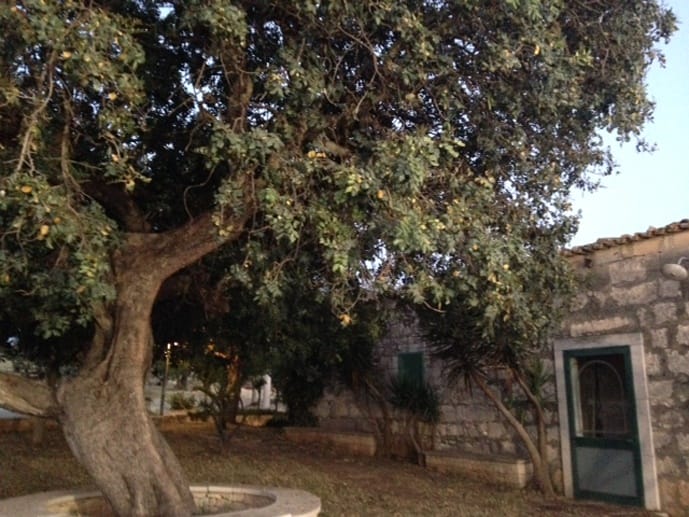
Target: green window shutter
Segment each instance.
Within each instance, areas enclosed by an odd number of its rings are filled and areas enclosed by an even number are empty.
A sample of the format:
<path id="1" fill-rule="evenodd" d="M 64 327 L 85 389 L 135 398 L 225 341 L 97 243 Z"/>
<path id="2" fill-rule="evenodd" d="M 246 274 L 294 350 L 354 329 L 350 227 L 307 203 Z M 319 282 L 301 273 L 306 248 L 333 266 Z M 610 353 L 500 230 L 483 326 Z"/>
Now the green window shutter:
<path id="1" fill-rule="evenodd" d="M 411 353 L 402 353 L 398 354 L 398 374 L 400 378 L 405 378 L 413 381 L 419 384 L 423 384 L 424 380 L 423 357 L 423 352 L 413 352 Z"/>

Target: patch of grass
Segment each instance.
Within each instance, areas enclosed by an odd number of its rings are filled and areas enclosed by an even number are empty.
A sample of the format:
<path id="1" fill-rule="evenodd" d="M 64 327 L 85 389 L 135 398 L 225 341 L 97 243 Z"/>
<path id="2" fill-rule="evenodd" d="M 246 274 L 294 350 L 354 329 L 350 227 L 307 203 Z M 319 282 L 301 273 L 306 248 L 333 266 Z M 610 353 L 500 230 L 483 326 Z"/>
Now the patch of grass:
<path id="1" fill-rule="evenodd" d="M 233 435 L 226 452 L 222 453 L 211 424 L 194 422 L 166 426 L 165 435 L 184 467 L 191 483 L 250 484 L 304 489 L 321 497 L 323 516 L 411 516 L 418 515 L 474 517 L 489 516 L 631 516 L 652 515 L 641 510 L 594 503 L 584 503 L 563 499 L 546 501 L 536 492 L 529 490 L 512 490 L 489 486 L 462 477 L 434 472 L 409 463 L 377 458 L 349 457 L 328 448 L 293 444 L 287 441 L 279 429 L 263 428 L 241 428 Z M 32 447 L 29 433 L 13 432 L 0 434 L 0 499 L 46 490 L 82 487 L 93 488 L 87 474 L 74 460 L 58 429 L 46 431 L 45 442 L 39 447 Z"/>

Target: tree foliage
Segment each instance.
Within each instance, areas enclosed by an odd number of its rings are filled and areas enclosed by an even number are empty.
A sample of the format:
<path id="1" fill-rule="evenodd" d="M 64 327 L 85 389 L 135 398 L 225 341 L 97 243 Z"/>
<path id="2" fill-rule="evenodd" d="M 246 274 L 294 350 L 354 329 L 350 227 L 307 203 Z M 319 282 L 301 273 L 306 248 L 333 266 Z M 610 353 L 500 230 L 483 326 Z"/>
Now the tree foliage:
<path id="1" fill-rule="evenodd" d="M 329 299 L 304 289 L 302 285 L 292 285 L 288 295 L 284 297 L 281 303 L 270 311 L 272 317 L 270 321 L 272 352 L 270 371 L 281 400 L 287 405 L 289 422 L 293 425 L 313 425 L 317 422 L 313 410 L 327 385 L 349 379 L 358 372 L 356 361 L 365 354 L 370 354 L 386 325 L 385 314 L 374 302 L 361 303 L 357 308 L 355 319 L 351 322 L 336 317 Z"/>
<path id="2" fill-rule="evenodd" d="M 22 293 L 45 336 L 91 319 L 94 303 L 115 297 L 108 255 L 120 246 L 123 231 L 161 232 L 213 207 L 218 233 L 228 232 L 225 212 L 247 210 L 247 188 L 260 213 L 247 228 L 289 245 L 295 255 L 306 240 L 315 246 L 323 260 L 321 273 L 332 285 L 343 286 L 357 273 L 370 282 L 405 279 L 405 289 L 417 299 L 445 300 L 449 291 L 428 272 L 432 264 L 480 261 L 481 276 L 505 277 L 503 257 L 540 236 L 562 244 L 574 227 L 566 210 L 571 187 L 590 185 L 586 171 L 606 172 L 612 164 L 598 137 L 600 129 L 617 130 L 624 139 L 638 134 L 652 107 L 644 91 L 643 74 L 659 54 L 653 43 L 670 35 L 675 19 L 653 1 L 590 3 L 525 0 L 481 2 L 199 2 L 45 2 L 30 0 L 2 7 L 2 186 L 2 295 L 15 298 Z M 233 267 L 264 268 L 267 285 L 280 278 L 282 271 L 252 239 L 245 261 Z M 381 267 L 376 277 L 368 260 Z"/>

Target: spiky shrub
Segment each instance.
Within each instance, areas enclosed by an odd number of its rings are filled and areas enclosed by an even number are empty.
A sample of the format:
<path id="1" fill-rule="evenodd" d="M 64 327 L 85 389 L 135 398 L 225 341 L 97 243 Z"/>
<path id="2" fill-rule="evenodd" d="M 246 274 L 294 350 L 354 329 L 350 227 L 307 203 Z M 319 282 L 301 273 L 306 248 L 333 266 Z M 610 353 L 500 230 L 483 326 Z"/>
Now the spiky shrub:
<path id="1" fill-rule="evenodd" d="M 440 399 L 436 390 L 429 382 L 422 382 L 404 375 L 391 377 L 389 389 L 389 403 L 401 413 L 406 435 L 416 454 L 416 461 L 420 464 L 424 464 L 424 446 L 421 429 L 421 423 L 428 424 L 433 428 L 440 418 Z"/>
<path id="2" fill-rule="evenodd" d="M 406 376 L 398 376 L 393 377 L 390 382 L 390 402 L 397 409 L 405 411 L 411 414 L 420 421 L 425 423 L 434 424 L 438 422 L 440 417 L 440 400 L 436 389 L 428 382 L 419 382 Z"/>

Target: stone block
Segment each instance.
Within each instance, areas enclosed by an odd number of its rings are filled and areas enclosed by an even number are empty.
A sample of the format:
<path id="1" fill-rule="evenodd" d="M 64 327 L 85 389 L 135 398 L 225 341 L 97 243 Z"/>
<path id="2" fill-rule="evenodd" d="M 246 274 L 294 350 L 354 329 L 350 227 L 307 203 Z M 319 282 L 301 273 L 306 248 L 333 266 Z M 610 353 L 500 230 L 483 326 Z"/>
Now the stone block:
<path id="1" fill-rule="evenodd" d="M 636 311 L 636 322 L 638 327 L 644 328 L 648 328 L 652 326 L 654 322 L 654 318 L 652 314 L 647 307 L 641 306 Z"/>
<path id="2" fill-rule="evenodd" d="M 673 394 L 673 380 L 653 380 L 648 383 L 650 402 L 652 406 L 657 406 L 668 407 L 673 406 L 672 396 Z"/>
<path id="3" fill-rule="evenodd" d="M 501 420 L 501 418 L 490 402 L 485 401 L 485 405 L 482 404 L 473 406 L 471 410 L 473 415 L 472 420 L 482 422 L 493 422 L 497 420 Z"/>
<path id="4" fill-rule="evenodd" d="M 674 482 L 668 479 L 664 479 L 660 478 L 658 482 L 659 493 L 663 510 L 668 511 L 671 509 L 669 506 L 678 499 L 677 492 L 677 488 Z"/>
<path id="5" fill-rule="evenodd" d="M 462 435 L 466 437 L 473 438 L 483 438 L 484 436 L 479 426 L 470 424 L 464 424 L 462 427 Z"/>
<path id="6" fill-rule="evenodd" d="M 616 316 L 608 318 L 593 320 L 589 320 L 571 324 L 570 329 L 570 336 L 575 337 L 585 335 L 606 333 L 615 330 L 621 330 L 627 328 L 634 327 L 635 323 L 634 319 L 624 316 Z"/>
<path id="7" fill-rule="evenodd" d="M 492 439 L 501 439 L 506 437 L 506 432 L 505 427 L 502 423 L 496 422 L 489 422 L 486 427 L 487 436 Z"/>
<path id="8" fill-rule="evenodd" d="M 689 451 L 689 434 L 683 434 L 681 433 L 677 435 L 677 444 L 680 451 L 684 453 L 688 453 Z"/>
<path id="9" fill-rule="evenodd" d="M 364 414 L 360 411 L 359 407 L 352 402 L 350 408 L 349 417 L 355 419 L 360 420 L 366 418 Z"/>
<path id="10" fill-rule="evenodd" d="M 680 285 L 679 282 L 672 280 L 661 280 L 659 290 L 659 296 L 662 298 L 676 298 L 681 295 Z"/>
<path id="11" fill-rule="evenodd" d="M 673 394 L 676 402 L 683 406 L 686 406 L 686 403 L 689 402 L 689 381 L 683 380 L 678 379 L 679 385 L 675 386 Z"/>
<path id="12" fill-rule="evenodd" d="M 686 512 L 689 507 L 689 481 L 682 480 L 677 483 L 678 493 L 678 502 L 679 508 L 683 508 Z"/>
<path id="13" fill-rule="evenodd" d="M 657 458 L 657 469 L 659 476 L 675 476 L 681 474 L 681 470 L 678 465 L 674 458 L 665 456 L 667 457 Z"/>
<path id="14" fill-rule="evenodd" d="M 548 383 L 542 386 L 541 396 L 545 399 L 556 400 L 556 386 L 554 382 Z"/>
<path id="15" fill-rule="evenodd" d="M 668 343 L 667 329 L 663 328 L 659 329 L 654 329 L 650 331 L 651 342 L 650 343 L 652 348 L 665 350 L 667 349 Z"/>
<path id="16" fill-rule="evenodd" d="M 559 462 L 561 449 L 560 448 L 559 444 L 558 442 L 557 446 L 552 446 L 548 445 L 546 448 L 546 454 L 547 458 L 555 459 Z"/>
<path id="17" fill-rule="evenodd" d="M 313 409 L 314 414 L 319 418 L 329 418 L 333 416 L 332 411 L 333 401 L 330 399 L 322 398 L 315 406 Z"/>
<path id="18" fill-rule="evenodd" d="M 659 354 L 647 353 L 645 356 L 646 367 L 646 371 L 649 376 L 660 376 L 663 371 L 661 358 Z"/>
<path id="19" fill-rule="evenodd" d="M 584 293 L 577 293 L 571 301 L 570 310 L 574 311 L 578 311 L 584 309 L 587 305 L 589 301 L 589 296 Z"/>
<path id="20" fill-rule="evenodd" d="M 674 404 L 672 404 L 673 410 L 667 410 L 663 412 L 657 420 L 657 423 L 661 426 L 667 429 L 685 429 L 686 420 L 685 415 L 681 412 L 677 411 Z"/>
<path id="21" fill-rule="evenodd" d="M 675 374 L 681 374 L 679 373 L 689 374 L 689 353 L 683 354 L 673 350 L 668 350 L 667 355 L 667 362 L 669 371 Z"/>
<path id="22" fill-rule="evenodd" d="M 685 325 L 679 325 L 677 328 L 676 343 L 683 345 L 689 345 L 689 326 Z"/>
<path id="23" fill-rule="evenodd" d="M 555 425 L 554 426 L 550 426 L 546 428 L 546 439 L 548 443 L 557 443 L 559 448 L 560 432 L 559 426 Z"/>
<path id="24" fill-rule="evenodd" d="M 657 303 L 652 306 L 656 326 L 667 322 L 676 320 L 677 316 L 677 308 L 676 303 Z"/>
<path id="25" fill-rule="evenodd" d="M 331 416 L 334 417 L 345 417 L 349 416 L 350 409 L 350 405 L 345 401 L 341 399 L 337 399 L 332 403 Z"/>
<path id="26" fill-rule="evenodd" d="M 530 461 L 509 455 L 485 454 L 473 453 L 452 450 L 454 451 L 430 451 L 425 453 L 426 467 L 442 472 L 452 472 L 461 474 L 476 480 L 514 488 L 525 488 L 532 477 L 532 466 Z"/>
<path id="27" fill-rule="evenodd" d="M 667 432 L 663 431 L 655 431 L 653 435 L 653 443 L 656 450 L 658 450 L 668 446 L 672 443 L 674 437 L 674 433 Z"/>
<path id="28" fill-rule="evenodd" d="M 647 304 L 653 301 L 657 295 L 657 286 L 655 282 L 646 282 L 628 287 L 613 287 L 611 290 L 611 298 L 616 301 L 618 305 L 623 306 L 638 305 Z"/>
<path id="29" fill-rule="evenodd" d="M 611 282 L 610 274 L 604 269 L 594 269 L 588 271 L 582 280 L 585 287 L 589 290 L 589 294 L 603 291 Z"/>
<path id="30" fill-rule="evenodd" d="M 595 292 L 591 294 L 592 299 L 594 300 L 597 305 L 597 310 L 598 310 L 606 305 L 609 299 L 609 296 L 604 292 Z"/>
<path id="31" fill-rule="evenodd" d="M 447 404 L 441 404 L 439 410 L 440 408 L 441 419 L 444 421 L 456 421 L 456 414 L 454 406 Z"/>
<path id="32" fill-rule="evenodd" d="M 636 258 L 636 259 L 614 262 L 609 264 L 608 270 L 612 284 L 623 284 L 629 282 L 636 282 L 645 280 L 648 274 L 649 267 L 645 258 Z"/>
<path id="33" fill-rule="evenodd" d="M 662 509 L 664 513 L 660 515 L 683 517 L 688 515 L 687 510 L 689 507 L 689 481 L 682 479 L 678 480 L 674 479 L 659 479 L 659 487 Z"/>

